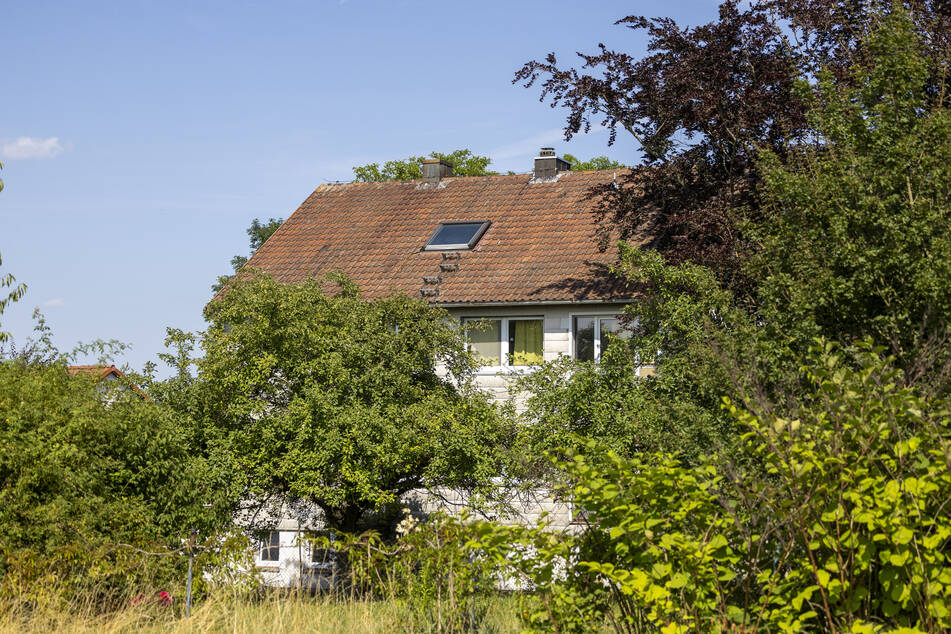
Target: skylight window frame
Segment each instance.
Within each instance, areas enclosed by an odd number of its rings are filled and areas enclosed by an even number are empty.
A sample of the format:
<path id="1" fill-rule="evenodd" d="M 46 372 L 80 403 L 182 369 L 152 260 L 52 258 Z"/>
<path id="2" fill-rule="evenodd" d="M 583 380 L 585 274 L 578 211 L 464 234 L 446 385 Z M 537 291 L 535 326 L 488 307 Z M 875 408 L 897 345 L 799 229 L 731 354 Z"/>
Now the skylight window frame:
<path id="1" fill-rule="evenodd" d="M 423 251 L 440 251 L 471 250 L 479 241 L 491 224 L 491 221 L 485 220 L 468 220 L 464 221 L 440 222 L 439 224 L 423 247 Z M 481 223 L 481 225 L 476 231 L 467 243 L 461 243 L 434 245 L 430 244 L 445 226 L 460 225 L 471 225 Z"/>

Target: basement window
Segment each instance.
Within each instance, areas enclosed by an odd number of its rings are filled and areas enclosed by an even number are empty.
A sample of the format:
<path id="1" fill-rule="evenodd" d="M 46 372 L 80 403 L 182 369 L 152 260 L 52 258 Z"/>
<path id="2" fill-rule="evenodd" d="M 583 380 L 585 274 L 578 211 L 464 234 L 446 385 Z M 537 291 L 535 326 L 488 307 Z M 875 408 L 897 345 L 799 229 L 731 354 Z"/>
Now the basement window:
<path id="1" fill-rule="evenodd" d="M 479 221 L 475 222 L 448 222 L 440 223 L 436 230 L 425 246 L 423 250 L 465 250 L 472 249 L 489 227 L 490 221 Z"/>
<path id="2" fill-rule="evenodd" d="M 280 531 L 269 531 L 266 538 L 263 541 L 261 545 L 260 558 L 263 561 L 279 561 L 280 557 Z"/>

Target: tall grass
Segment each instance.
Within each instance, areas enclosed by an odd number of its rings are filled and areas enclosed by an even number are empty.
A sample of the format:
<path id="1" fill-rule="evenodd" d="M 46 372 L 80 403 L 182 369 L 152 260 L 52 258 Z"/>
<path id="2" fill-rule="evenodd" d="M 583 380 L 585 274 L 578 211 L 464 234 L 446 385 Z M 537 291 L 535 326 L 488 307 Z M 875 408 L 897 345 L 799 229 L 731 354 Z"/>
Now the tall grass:
<path id="1" fill-rule="evenodd" d="M 28 611 L 0 606 L 0 633 L 25 632 L 53 632 L 57 634 L 148 632 L 222 632 L 243 633 L 278 632 L 358 633 L 439 632 L 438 625 L 434 622 L 428 630 L 406 603 L 395 600 L 371 601 L 291 594 L 266 596 L 262 598 L 239 598 L 223 593 L 210 597 L 194 608 L 190 618 L 183 617 L 181 605 L 162 606 L 156 603 L 130 604 L 118 610 L 104 614 L 98 613 L 94 605 L 78 605 L 73 609 L 33 609 Z M 516 597 L 500 596 L 490 598 L 488 611 L 475 631 L 489 633 L 516 632 L 520 630 Z"/>

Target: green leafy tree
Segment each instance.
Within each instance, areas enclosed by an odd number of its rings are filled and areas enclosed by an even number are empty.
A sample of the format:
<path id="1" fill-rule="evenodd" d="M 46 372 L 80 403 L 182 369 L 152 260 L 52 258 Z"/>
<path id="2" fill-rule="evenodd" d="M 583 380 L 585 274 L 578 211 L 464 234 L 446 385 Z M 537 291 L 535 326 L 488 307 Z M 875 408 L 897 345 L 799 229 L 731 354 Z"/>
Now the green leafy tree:
<path id="1" fill-rule="evenodd" d="M 0 361 L 0 476 L 0 595 L 5 598 L 44 597 L 54 594 L 128 592 L 140 584 L 163 583 L 180 578 L 186 558 L 160 554 L 177 550 L 193 528 L 206 535 L 227 518 L 227 507 L 207 508 L 203 505 L 214 502 L 216 485 L 205 460 L 194 451 L 178 413 L 144 396 L 124 382 L 100 383 L 94 374 L 70 375 L 63 360 L 46 363 L 26 362 L 18 358 Z"/>
<path id="2" fill-rule="evenodd" d="M 881 25 L 868 37 L 865 47 L 873 63 L 854 67 L 852 87 L 844 88 L 829 71 L 821 74 L 817 91 L 800 88 L 813 107 L 809 115 L 820 147 L 799 147 L 783 164 L 773 152 L 764 152 L 761 161 L 764 184 L 763 220 L 748 225 L 751 244 L 750 277 L 758 281 L 759 314 L 787 339 L 805 343 L 818 334 L 842 341 L 869 336 L 889 347 L 912 381 L 929 380 L 938 390 L 947 388 L 947 342 L 951 308 L 951 113 L 928 94 L 931 69 L 913 24 L 900 9 L 883 16 Z"/>
<path id="3" fill-rule="evenodd" d="M 740 274 L 748 287 L 739 295 L 714 269 L 693 263 L 672 264 L 658 251 L 622 243 L 618 270 L 644 292 L 627 310 L 630 342 L 607 355 L 599 367 L 587 366 L 571 375 L 553 368 L 526 379 L 534 393 L 527 415 L 538 422 L 528 435 L 544 448 L 546 437 L 561 443 L 570 432 L 601 438 L 623 454 L 636 450 L 673 450 L 692 463 L 714 446 L 736 443 L 736 425 L 719 409 L 719 397 L 736 392 L 760 403 L 793 408 L 804 385 L 789 369 L 796 367 L 817 335 L 842 343 L 869 336 L 890 348 L 909 383 L 926 383 L 938 393 L 948 389 L 951 251 L 951 178 L 951 132 L 948 110 L 928 97 L 932 69 L 907 16 L 899 9 L 881 15 L 863 45 L 869 57 L 853 67 L 851 81 L 840 85 L 823 72 L 817 84 L 798 83 L 799 98 L 810 103 L 811 140 L 787 149 L 785 163 L 769 150 L 760 155 L 764 206 L 741 222 L 745 243 Z M 656 357 L 658 374 L 645 380 L 636 377 L 636 364 Z"/>
<path id="4" fill-rule="evenodd" d="M 262 222 L 256 217 L 246 231 L 249 237 L 249 247 L 252 256 L 276 231 L 283 223 L 283 218 L 275 218 L 271 217 L 267 222 Z M 235 273 L 246 264 L 250 256 L 235 255 L 232 259 L 230 263 Z M 212 291 L 218 292 L 231 280 L 232 275 L 219 276 L 217 281 L 212 287 Z"/>
<path id="5" fill-rule="evenodd" d="M 602 156 L 594 157 L 586 161 L 583 161 L 568 153 L 563 154 L 564 160 L 571 162 L 571 171 L 611 170 L 609 169 L 625 169 L 627 166 L 606 156 Z"/>
<path id="6" fill-rule="evenodd" d="M 500 420 L 494 407 L 468 383 L 474 365 L 461 334 L 441 311 L 401 294 L 366 302 L 351 281 L 335 276 L 339 286 L 332 295 L 322 289 L 328 280 L 311 280 L 296 284 L 281 284 L 267 276 L 255 275 L 229 286 L 228 293 L 208 305 L 205 313 L 211 324 L 201 341 L 206 355 L 198 361 L 198 383 L 217 442 L 227 447 L 248 492 L 259 500 L 278 493 L 318 505 L 331 527 L 353 532 L 367 515 L 397 501 L 402 494 L 417 488 L 448 486 L 478 489 L 499 473 L 499 460 L 512 432 Z"/>
<path id="7" fill-rule="evenodd" d="M 422 178 L 422 161 L 427 157 L 417 156 L 411 156 L 406 159 L 387 161 L 382 167 L 377 163 L 373 163 L 362 166 L 354 167 L 355 181 L 360 182 L 398 181 L 412 180 Z M 447 154 L 436 152 L 430 153 L 429 158 L 443 159 L 453 164 L 453 175 L 463 177 L 492 175 L 497 173 L 487 169 L 491 162 L 490 158 L 473 154 L 469 149 L 460 149 Z"/>

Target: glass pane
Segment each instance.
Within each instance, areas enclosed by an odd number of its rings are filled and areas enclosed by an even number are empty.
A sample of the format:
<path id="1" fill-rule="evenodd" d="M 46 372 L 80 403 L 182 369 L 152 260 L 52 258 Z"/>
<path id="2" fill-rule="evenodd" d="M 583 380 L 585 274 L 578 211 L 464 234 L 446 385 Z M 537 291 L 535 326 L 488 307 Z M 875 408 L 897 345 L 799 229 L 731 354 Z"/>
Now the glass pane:
<path id="1" fill-rule="evenodd" d="M 600 318 L 600 348 L 602 355 L 612 340 L 617 338 L 624 339 L 628 339 L 631 334 L 627 331 L 622 329 L 619 319 L 615 318 Z"/>
<path id="2" fill-rule="evenodd" d="M 478 320 L 468 334 L 470 349 L 480 364 L 488 366 L 495 366 L 500 365 L 501 353 L 501 320 Z"/>
<path id="3" fill-rule="evenodd" d="M 594 328 L 595 322 L 594 318 L 586 317 L 575 317 L 574 324 L 575 358 L 584 361 L 594 361 Z"/>
<path id="4" fill-rule="evenodd" d="M 280 533 L 277 531 L 271 531 L 263 545 L 261 555 L 261 559 L 265 561 L 279 561 L 280 543 Z"/>
<path id="5" fill-rule="evenodd" d="M 324 548 L 312 548 L 311 557 L 311 562 L 317 564 L 332 564 L 334 560 L 334 554 L 332 550 Z"/>
<path id="6" fill-rule="evenodd" d="M 471 241 L 483 224 L 482 222 L 477 222 L 473 223 L 465 223 L 445 224 L 440 227 L 430 241 L 427 246 L 466 245 Z"/>
<path id="7" fill-rule="evenodd" d="M 543 320 L 514 320 L 509 322 L 509 334 L 511 357 L 510 365 L 517 366 L 537 365 L 543 362 Z"/>

